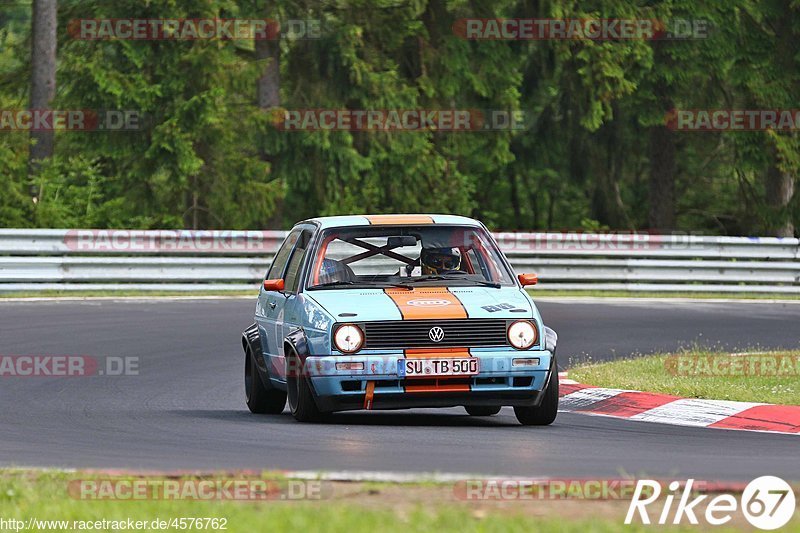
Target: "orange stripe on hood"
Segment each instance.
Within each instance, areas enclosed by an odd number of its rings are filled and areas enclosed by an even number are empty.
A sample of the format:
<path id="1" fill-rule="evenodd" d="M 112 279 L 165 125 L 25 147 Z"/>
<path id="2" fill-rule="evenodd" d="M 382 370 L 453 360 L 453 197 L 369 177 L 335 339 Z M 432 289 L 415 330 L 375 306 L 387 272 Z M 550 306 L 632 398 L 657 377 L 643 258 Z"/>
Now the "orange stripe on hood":
<path id="1" fill-rule="evenodd" d="M 459 299 L 445 287 L 427 287 L 412 290 L 388 288 L 383 290 L 398 307 L 404 320 L 447 319 L 459 319 L 468 318 L 466 310 Z M 469 379 L 443 377 L 430 379 L 409 379 L 405 386 L 406 392 L 466 392 L 470 390 Z M 442 348 L 410 349 L 405 350 L 405 356 L 410 359 L 427 358 L 446 358 L 471 357 L 468 348 Z"/>
<path id="2" fill-rule="evenodd" d="M 411 225 L 418 224 L 433 224 L 434 222 L 432 216 L 422 215 L 367 215 L 366 217 L 370 224 L 379 225 L 403 225 L 407 224 Z"/>
<path id="3" fill-rule="evenodd" d="M 404 320 L 445 319 L 459 319 L 468 318 L 467 312 L 459 299 L 445 287 L 428 287 L 414 290 L 388 288 L 383 291 L 392 299 L 399 309 Z"/>

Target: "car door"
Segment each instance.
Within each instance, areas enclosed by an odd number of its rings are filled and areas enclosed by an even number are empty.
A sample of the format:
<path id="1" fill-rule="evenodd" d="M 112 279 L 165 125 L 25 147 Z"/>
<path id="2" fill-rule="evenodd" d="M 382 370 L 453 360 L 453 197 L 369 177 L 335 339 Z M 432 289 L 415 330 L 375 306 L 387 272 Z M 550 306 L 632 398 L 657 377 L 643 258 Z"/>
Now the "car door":
<path id="1" fill-rule="evenodd" d="M 279 318 L 282 329 L 282 339 L 284 339 L 295 330 L 304 326 L 303 319 L 303 306 L 300 295 L 304 267 L 307 261 L 313 234 L 312 228 L 307 228 L 301 233 L 288 262 L 285 274 L 285 296 L 283 313 Z M 280 362 L 285 364 L 285 358 Z M 281 353 L 283 344 L 281 343 Z"/>
<path id="2" fill-rule="evenodd" d="M 282 324 L 278 323 L 279 316 L 283 310 L 286 297 L 285 293 L 276 291 L 266 291 L 262 285 L 257 304 L 255 319 L 259 328 L 264 361 L 271 378 L 283 381 L 284 365 L 276 366 L 282 357 Z M 302 232 L 300 228 L 293 229 L 282 244 L 266 274 L 265 279 L 283 279 L 290 258 L 297 242 Z"/>

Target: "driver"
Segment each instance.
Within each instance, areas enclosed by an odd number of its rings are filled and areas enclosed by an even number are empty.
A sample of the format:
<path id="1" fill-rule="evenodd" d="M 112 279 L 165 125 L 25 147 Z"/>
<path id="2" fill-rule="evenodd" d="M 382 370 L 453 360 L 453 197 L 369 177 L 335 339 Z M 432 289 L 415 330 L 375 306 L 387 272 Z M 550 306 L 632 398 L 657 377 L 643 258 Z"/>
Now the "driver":
<path id="1" fill-rule="evenodd" d="M 423 248 L 420 257 L 423 275 L 435 275 L 447 273 L 449 271 L 459 270 L 461 265 L 461 252 L 459 248 L 454 247 L 452 248 Z"/>

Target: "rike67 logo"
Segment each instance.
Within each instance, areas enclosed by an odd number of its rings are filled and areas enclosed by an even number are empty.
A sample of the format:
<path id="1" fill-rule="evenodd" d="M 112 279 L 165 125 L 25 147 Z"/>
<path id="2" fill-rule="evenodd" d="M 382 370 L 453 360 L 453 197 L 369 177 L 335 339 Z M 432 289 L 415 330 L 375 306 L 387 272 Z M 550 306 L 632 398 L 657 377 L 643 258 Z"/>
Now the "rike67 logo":
<path id="1" fill-rule="evenodd" d="M 697 495 L 697 490 L 693 491 L 694 479 L 689 479 L 683 486 L 683 490 L 678 494 L 682 484 L 675 480 L 668 485 L 669 491 L 663 499 L 663 506 L 660 513 L 655 512 L 652 520 L 647 507 L 658 501 L 662 494 L 662 486 L 657 480 L 638 480 L 625 520 L 625 524 L 630 524 L 636 521 L 637 515 L 642 524 L 656 523 L 662 525 L 670 523 L 676 525 L 688 522 L 693 525 L 699 524 L 698 516 L 711 525 L 723 525 L 731 521 L 735 513 L 740 511 L 751 525 L 761 530 L 775 530 L 787 524 L 794 514 L 796 506 L 795 495 L 791 486 L 781 478 L 770 476 L 762 476 L 752 481 L 746 486 L 739 499 L 731 494 L 720 494 L 710 499 L 708 494 Z"/>

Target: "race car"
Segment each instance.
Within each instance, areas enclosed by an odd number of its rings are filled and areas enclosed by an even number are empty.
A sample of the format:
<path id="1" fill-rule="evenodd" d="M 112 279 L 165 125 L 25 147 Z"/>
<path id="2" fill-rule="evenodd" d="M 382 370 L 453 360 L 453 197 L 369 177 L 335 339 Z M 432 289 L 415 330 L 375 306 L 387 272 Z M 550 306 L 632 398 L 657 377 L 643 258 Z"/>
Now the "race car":
<path id="1" fill-rule="evenodd" d="M 256 304 L 255 323 L 243 332 L 246 401 L 251 413 L 281 414 L 287 401 L 292 415 L 300 422 L 322 421 L 330 412 L 355 410 L 452 407 L 463 406 L 470 416 L 489 416 L 497 414 L 503 406 L 511 406 L 522 425 L 549 425 L 556 419 L 559 402 L 555 331 L 544 326 L 536 306 L 523 287 L 537 283 L 536 274 L 515 274 L 485 225 L 475 219 L 451 215 L 367 215 L 314 218 L 297 223 L 283 242 L 267 272 Z"/>

